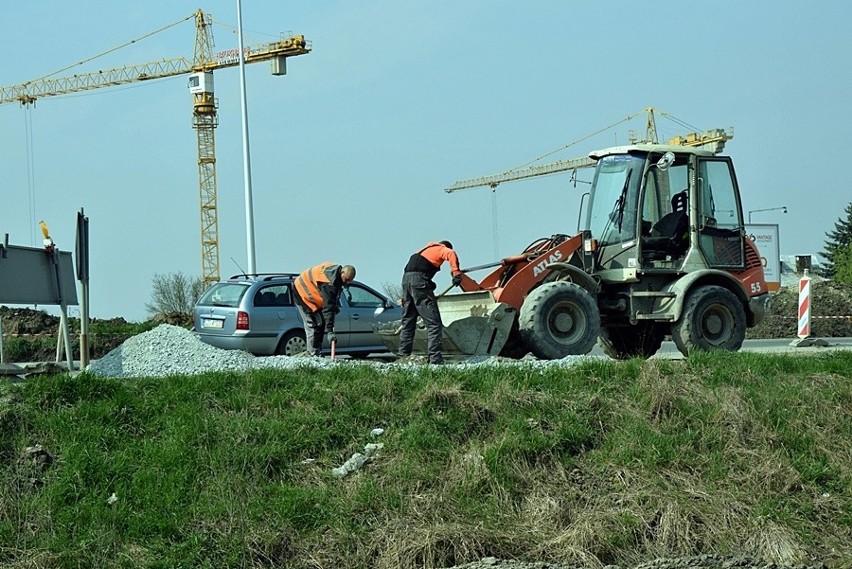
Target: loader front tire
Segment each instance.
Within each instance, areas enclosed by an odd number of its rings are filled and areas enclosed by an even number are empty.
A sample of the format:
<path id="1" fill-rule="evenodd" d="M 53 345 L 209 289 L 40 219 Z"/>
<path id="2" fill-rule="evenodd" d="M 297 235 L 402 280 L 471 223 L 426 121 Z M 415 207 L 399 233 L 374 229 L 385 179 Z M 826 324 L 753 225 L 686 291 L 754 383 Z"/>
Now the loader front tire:
<path id="1" fill-rule="evenodd" d="M 734 293 L 723 287 L 717 286 L 701 286 L 691 291 L 686 299 L 680 319 L 672 325 L 672 339 L 679 350 L 685 357 L 697 351 L 719 350 L 736 351 L 740 349 L 745 338 L 747 324 L 744 306 Z"/>
<path id="2" fill-rule="evenodd" d="M 525 345 L 537 358 L 550 360 L 562 358 L 569 355 L 580 355 L 588 353 L 594 346 L 600 332 L 600 316 L 595 299 L 587 290 L 574 283 L 563 281 L 544 284 L 530 293 L 522 305 L 518 322 L 520 333 Z"/>
<path id="3" fill-rule="evenodd" d="M 602 327 L 598 343 L 606 355 L 619 360 L 625 360 L 635 357 L 648 358 L 656 354 L 662 344 L 666 331 L 658 322 L 641 321 L 634 325 Z"/>

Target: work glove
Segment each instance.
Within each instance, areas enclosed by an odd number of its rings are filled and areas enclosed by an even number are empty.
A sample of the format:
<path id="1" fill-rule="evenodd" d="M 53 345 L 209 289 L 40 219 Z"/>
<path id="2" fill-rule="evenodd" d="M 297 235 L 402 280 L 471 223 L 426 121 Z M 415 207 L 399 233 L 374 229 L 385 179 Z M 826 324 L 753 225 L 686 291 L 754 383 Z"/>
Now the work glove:
<path id="1" fill-rule="evenodd" d="M 327 336 L 329 343 L 330 344 L 336 341 L 336 336 L 334 332 L 332 331 L 330 332 L 329 332 Z"/>
<path id="2" fill-rule="evenodd" d="M 455 286 L 460 286 L 460 285 L 462 281 L 462 274 L 460 273 L 458 274 L 453 276 L 452 279 L 452 285 Z"/>

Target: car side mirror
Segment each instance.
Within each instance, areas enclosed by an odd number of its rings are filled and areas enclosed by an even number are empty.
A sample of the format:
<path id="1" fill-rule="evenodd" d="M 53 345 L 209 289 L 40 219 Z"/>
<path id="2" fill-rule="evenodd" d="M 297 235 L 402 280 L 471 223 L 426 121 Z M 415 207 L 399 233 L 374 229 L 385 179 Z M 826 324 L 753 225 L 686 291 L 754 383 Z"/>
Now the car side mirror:
<path id="1" fill-rule="evenodd" d="M 384 306 L 379 306 L 375 308 L 374 314 L 377 316 L 381 314 L 385 311 L 386 307 Z"/>

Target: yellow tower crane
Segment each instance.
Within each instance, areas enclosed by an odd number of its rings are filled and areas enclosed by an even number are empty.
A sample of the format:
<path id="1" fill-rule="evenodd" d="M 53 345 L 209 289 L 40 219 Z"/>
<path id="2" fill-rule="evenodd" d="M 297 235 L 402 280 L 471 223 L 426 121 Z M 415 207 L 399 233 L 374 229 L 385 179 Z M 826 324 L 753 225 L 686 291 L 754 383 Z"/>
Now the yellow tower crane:
<path id="1" fill-rule="evenodd" d="M 587 156 L 532 166 L 525 166 L 497 174 L 458 181 L 443 190 L 449 194 L 461 190 L 479 187 L 490 187 L 493 191 L 500 183 L 514 181 L 595 166 L 595 161 Z M 726 131 L 722 129 L 713 129 L 699 133 L 693 132 L 680 136 L 675 136 L 669 140 L 668 144 L 681 146 L 702 147 L 717 154 L 724 150 L 725 142 L 733 137 L 733 131 Z M 651 143 L 658 143 L 655 114 L 655 109 L 651 107 L 644 109 L 647 115 L 646 122 L 646 135 L 643 141 L 634 136 L 630 137 L 630 144 Z M 598 134 L 619 124 L 632 119 L 640 113 L 634 113 L 622 120 L 596 133 Z M 669 116 L 666 112 L 662 114 Z"/>
<path id="2" fill-rule="evenodd" d="M 190 74 L 189 86 L 193 99 L 193 127 L 197 132 L 201 230 L 202 279 L 207 285 L 220 279 L 215 145 L 214 129 L 218 126 L 217 105 L 213 88 L 213 71 L 239 65 L 240 59 L 239 48 L 213 54 L 212 17 L 200 10 L 182 21 L 194 18 L 196 31 L 194 57 L 192 62 L 182 57 L 59 78 L 47 77 L 8 87 L 0 87 L 0 104 L 17 102 L 24 106 L 33 104 L 38 98 L 54 96 L 154 79 Z M 245 63 L 271 61 L 273 75 L 286 75 L 286 58 L 310 53 L 310 47 L 303 35 L 292 35 L 275 42 L 245 47 L 243 55 Z"/>

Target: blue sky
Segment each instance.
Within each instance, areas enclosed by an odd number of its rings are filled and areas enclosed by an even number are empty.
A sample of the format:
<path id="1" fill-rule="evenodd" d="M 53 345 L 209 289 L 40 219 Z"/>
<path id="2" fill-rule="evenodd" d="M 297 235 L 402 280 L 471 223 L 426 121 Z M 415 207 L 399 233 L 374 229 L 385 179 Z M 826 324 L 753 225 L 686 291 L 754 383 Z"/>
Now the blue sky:
<path id="1" fill-rule="evenodd" d="M 779 223 L 781 254 L 821 252 L 826 235 L 852 198 L 845 175 L 844 141 L 852 129 L 851 8 L 848 2 L 733 1 L 641 4 L 630 2 L 405 0 L 288 2 L 242 0 L 245 44 L 273 41 L 284 30 L 306 35 L 313 52 L 288 60 L 288 76 L 272 77 L 266 62 L 246 66 L 257 270 L 298 271 L 324 260 L 355 264 L 359 279 L 377 286 L 398 281 L 409 254 L 431 240 L 451 239 L 465 267 L 519 252 L 538 237 L 575 232 L 582 185 L 573 186 L 567 173 L 501 185 L 495 193 L 481 188 L 448 194 L 441 190 L 457 180 L 502 172 L 559 149 L 543 161 L 580 157 L 597 148 L 626 143 L 629 129 L 643 134 L 647 106 L 699 129 L 734 128 L 725 153 L 734 157 L 746 211 L 786 206 L 789 211 L 754 212 L 754 223 Z M 197 147 L 186 75 L 175 78 L 41 99 L 28 111 L 15 104 L 0 105 L 0 230 L 15 245 L 40 245 L 37 221 L 45 219 L 60 250 L 74 250 L 75 213 L 83 207 L 91 223 L 91 316 L 143 321 L 154 274 L 201 274 Z M 213 15 L 216 50 L 236 47 L 236 1 L 153 0 L 133 2 L 4 2 L 0 10 L 0 32 L 6 50 L 0 62 L 0 85 L 11 86 L 41 77 L 185 18 L 199 8 Z M 219 119 L 216 140 L 221 275 L 228 276 L 247 266 L 239 69 L 216 72 Z M 194 25 L 191 20 L 62 75 L 193 55 Z M 657 125 L 661 140 L 690 130 L 658 113 Z M 579 144 L 571 143 L 635 113 L 635 118 Z M 446 270 L 439 274 L 439 286 L 450 279 Z"/>

